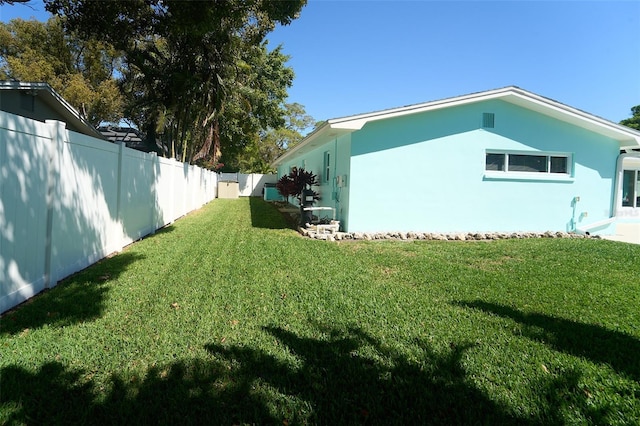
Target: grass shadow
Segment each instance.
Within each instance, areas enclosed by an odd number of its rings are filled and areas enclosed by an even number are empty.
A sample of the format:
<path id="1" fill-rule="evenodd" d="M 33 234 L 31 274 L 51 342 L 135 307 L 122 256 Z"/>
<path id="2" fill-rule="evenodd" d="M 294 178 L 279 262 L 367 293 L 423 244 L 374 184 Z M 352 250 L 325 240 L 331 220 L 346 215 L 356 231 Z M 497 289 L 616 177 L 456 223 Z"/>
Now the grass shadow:
<path id="1" fill-rule="evenodd" d="M 266 409 L 266 404 L 256 404 L 249 389 L 224 384 L 226 368 L 210 360 L 195 359 L 187 361 L 179 361 L 150 368 L 142 378 L 111 376 L 107 391 L 86 378 L 94 375 L 82 370 L 71 369 L 58 362 L 48 362 L 35 371 L 17 366 L 10 366 L 0 369 L 3 391 L 0 395 L 0 424 L 28 424 L 73 425 L 95 424 L 106 425 L 141 424 L 168 424 L 191 425 L 216 424 L 226 425 L 241 424 L 240 418 L 261 419 L 260 424 L 280 424 Z"/>
<path id="2" fill-rule="evenodd" d="M 584 358 L 596 363 L 608 365 L 620 374 L 625 375 L 636 381 L 640 380 L 640 340 L 624 333 L 610 330 L 600 326 L 582 323 L 538 313 L 526 313 L 508 306 L 481 301 L 455 302 L 458 306 L 475 309 L 515 321 L 523 326 L 522 331 L 523 336 L 547 345 L 558 351 Z"/>
<path id="3" fill-rule="evenodd" d="M 233 378 L 238 389 L 253 390 L 258 384 L 273 388 L 284 398 L 297 399 L 306 410 L 291 413 L 287 421 L 294 424 L 464 424 L 532 424 L 528 419 L 518 418 L 482 393 L 468 380 L 460 360 L 470 345 L 453 346 L 448 353 L 437 353 L 424 342 L 414 342 L 422 355 L 420 360 L 409 359 L 403 354 L 383 345 L 375 338 L 358 328 L 350 328 L 346 330 L 328 329 L 329 340 L 301 337 L 280 327 L 263 328 L 300 361 L 302 365 L 289 365 L 267 353 L 244 346 L 238 347 L 211 344 L 206 347 L 214 356 L 221 357 L 239 366 Z M 249 423 L 263 423 L 281 419 L 266 419 L 246 417 L 239 420 Z M 256 398 L 250 405 L 264 405 L 265 401 Z"/>
<path id="4" fill-rule="evenodd" d="M 126 270 L 129 265 L 144 257 L 139 254 L 124 252 L 110 258 L 106 258 L 58 283 L 56 287 L 39 294 L 0 316 L 0 333 L 13 334 L 29 329 L 41 328 L 44 324 L 60 327 L 95 319 L 102 315 L 105 295 L 109 290 L 108 284 Z"/>
<path id="5" fill-rule="evenodd" d="M 546 403 L 537 416 L 511 411 L 476 388 L 466 372 L 462 361 L 471 345 L 452 345 L 446 351 L 436 351 L 423 341 L 414 341 L 415 353 L 410 356 L 399 352 L 358 328 L 326 328 L 322 331 L 329 338 L 318 339 L 299 336 L 281 327 L 265 327 L 264 331 L 278 342 L 284 352 L 293 356 L 294 361 L 288 361 L 269 352 L 249 346 L 205 345 L 211 357 L 185 359 L 149 367 L 143 377 L 114 372 L 106 382 L 95 382 L 94 373 L 70 368 L 56 361 L 46 363 L 35 370 L 12 365 L 0 369 L 3 391 L 0 395 L 0 424 L 267 424 L 360 424 L 374 425 L 417 424 L 454 425 L 463 424 L 538 425 L 567 423 L 562 410 L 592 409 L 574 402 L 580 374 L 571 371 L 540 384 Z"/>
<path id="6" fill-rule="evenodd" d="M 273 204 L 269 203 L 258 197 L 249 197 L 252 227 L 267 229 L 295 229 L 295 224 L 290 216 L 286 216 L 279 211 Z"/>
<path id="7" fill-rule="evenodd" d="M 0 424 L 87 424 L 92 422 L 88 415 L 87 408 L 93 406 L 93 396 L 91 382 L 80 384 L 84 372 L 66 369 L 60 362 L 50 362 L 41 366 L 36 372 L 32 372 L 22 367 L 10 366 L 0 369 L 3 390 L 0 394 Z"/>

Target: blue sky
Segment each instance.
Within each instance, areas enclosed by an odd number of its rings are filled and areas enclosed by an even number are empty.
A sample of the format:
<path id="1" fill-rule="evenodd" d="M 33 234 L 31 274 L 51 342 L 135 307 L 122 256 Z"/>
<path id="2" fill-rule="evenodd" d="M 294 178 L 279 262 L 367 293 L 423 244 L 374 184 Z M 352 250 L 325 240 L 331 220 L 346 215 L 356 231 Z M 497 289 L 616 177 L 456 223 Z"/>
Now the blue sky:
<path id="1" fill-rule="evenodd" d="M 384 109 L 514 85 L 616 122 L 628 117 L 632 106 L 640 104 L 640 1 L 552 1 L 466 1 L 340 1 L 310 0 L 298 19 L 288 26 L 279 28 L 269 36 L 270 48 L 282 44 L 296 75 L 289 101 L 303 104 L 310 115 L 319 120 Z M 5 22 L 16 16 L 46 20 L 48 16 L 39 2 L 33 1 L 31 9 L 20 5 L 0 7 L 0 19 Z"/>

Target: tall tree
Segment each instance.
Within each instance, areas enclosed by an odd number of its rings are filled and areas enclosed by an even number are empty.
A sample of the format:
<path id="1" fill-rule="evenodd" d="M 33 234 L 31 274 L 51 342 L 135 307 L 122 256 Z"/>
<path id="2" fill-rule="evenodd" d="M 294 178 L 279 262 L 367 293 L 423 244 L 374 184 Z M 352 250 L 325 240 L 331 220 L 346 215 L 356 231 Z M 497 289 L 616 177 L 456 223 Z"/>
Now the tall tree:
<path id="1" fill-rule="evenodd" d="M 119 55 L 117 51 L 104 43 L 94 41 L 84 41 L 70 33 L 65 33 L 61 20 L 54 17 L 43 23 L 35 20 L 14 19 L 8 23 L 0 23 L 0 79 L 12 79 L 26 81 L 47 82 L 68 101 L 91 123 L 96 125 L 104 121 L 118 121 L 122 116 L 123 99 L 120 93 L 114 73 L 119 63 Z"/>
<path id="2" fill-rule="evenodd" d="M 225 155 L 222 161 L 229 169 L 238 170 L 243 172 L 270 173 L 275 170 L 270 164 L 286 151 L 297 145 L 303 138 L 305 133 L 314 126 L 315 120 L 306 113 L 303 105 L 296 103 L 285 104 L 284 125 L 272 127 L 261 131 L 252 138 L 242 152 L 235 158 L 230 158 Z"/>
<path id="3" fill-rule="evenodd" d="M 624 125 L 631 128 L 638 130 L 640 130 L 640 105 L 638 105 L 631 108 L 632 117 L 621 121 L 620 124 Z"/>
<path id="4" fill-rule="evenodd" d="M 45 0 L 48 11 L 65 16 L 67 28 L 76 31 L 86 39 L 96 38 L 106 41 L 125 53 L 124 87 L 132 97 L 130 111 L 145 129 L 163 135 L 172 141 L 172 155 L 186 161 L 206 160 L 215 163 L 223 150 L 247 142 L 238 142 L 237 134 L 228 129 L 239 129 L 239 133 L 246 135 L 246 130 L 232 121 L 237 118 L 238 99 L 246 100 L 243 110 L 247 113 L 255 113 L 266 123 L 280 112 L 271 113 L 275 104 L 268 95 L 263 100 L 240 92 L 251 86 L 255 95 L 261 87 L 272 93 L 283 92 L 267 87 L 270 75 L 260 75 L 251 60 L 274 60 L 283 72 L 284 61 L 278 62 L 280 53 L 268 54 L 262 40 L 279 23 L 285 25 L 295 19 L 307 0 L 270 1 L 266 0 L 224 0 L 202 1 L 162 0 L 117 0 L 106 2 L 86 0 Z M 284 77 L 275 79 L 286 95 L 286 89 L 291 83 L 291 78 Z"/>
<path id="5" fill-rule="evenodd" d="M 240 56 L 238 63 L 236 76 L 231 81 L 229 92 L 220 119 L 222 140 L 225 146 L 223 162 L 228 166 L 233 165 L 243 155 L 245 150 L 251 150 L 252 145 L 263 141 L 262 135 L 269 129 L 280 128 L 285 125 L 287 110 L 284 102 L 287 95 L 286 89 L 291 85 L 293 78 L 293 71 L 285 65 L 288 57 L 282 53 L 280 48 L 270 51 L 266 50 L 268 44 L 264 43 L 260 46 L 248 47 L 239 52 Z"/>

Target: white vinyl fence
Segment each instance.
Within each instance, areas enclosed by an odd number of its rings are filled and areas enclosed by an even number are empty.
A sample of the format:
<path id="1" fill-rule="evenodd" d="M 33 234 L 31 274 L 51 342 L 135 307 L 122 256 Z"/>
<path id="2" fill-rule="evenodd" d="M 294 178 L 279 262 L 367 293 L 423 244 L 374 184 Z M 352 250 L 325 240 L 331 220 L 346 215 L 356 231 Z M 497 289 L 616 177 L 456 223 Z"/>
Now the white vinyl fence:
<path id="1" fill-rule="evenodd" d="M 53 287 L 61 279 L 124 247 L 128 244 L 172 222 L 216 197 L 217 175 L 210 171 L 142 152 L 66 130 L 64 123 L 56 121 L 39 122 L 0 111 L 0 314 L 46 288 Z"/>
<path id="2" fill-rule="evenodd" d="M 246 196 L 263 197 L 263 190 L 265 183 L 277 183 L 277 174 L 239 174 L 239 186 L 240 196 Z"/>
<path id="3" fill-rule="evenodd" d="M 232 173 L 221 173 L 219 176 L 219 181 L 223 181 L 239 182 L 239 196 L 244 197 L 262 197 L 265 183 L 276 183 L 278 179 L 276 174 L 254 174 Z"/>

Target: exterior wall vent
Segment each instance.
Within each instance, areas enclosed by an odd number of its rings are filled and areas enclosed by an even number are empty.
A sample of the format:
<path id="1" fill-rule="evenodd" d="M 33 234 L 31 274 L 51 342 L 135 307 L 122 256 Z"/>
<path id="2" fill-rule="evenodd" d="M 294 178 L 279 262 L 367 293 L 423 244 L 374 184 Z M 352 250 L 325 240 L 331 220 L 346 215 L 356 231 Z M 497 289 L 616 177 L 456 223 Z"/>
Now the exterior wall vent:
<path id="1" fill-rule="evenodd" d="M 482 122 L 482 127 L 485 128 L 494 128 L 495 118 L 495 114 L 493 113 L 483 113 Z"/>

